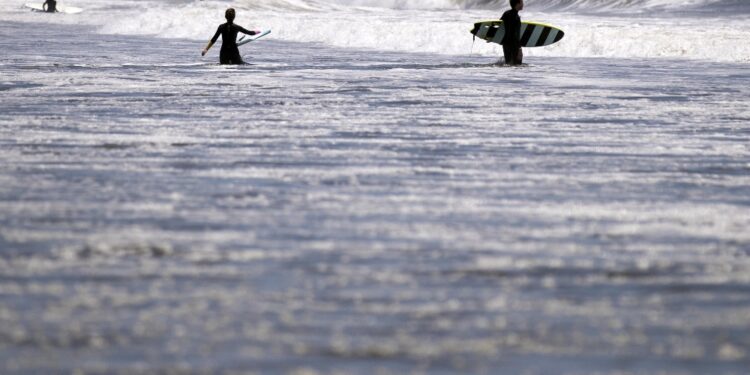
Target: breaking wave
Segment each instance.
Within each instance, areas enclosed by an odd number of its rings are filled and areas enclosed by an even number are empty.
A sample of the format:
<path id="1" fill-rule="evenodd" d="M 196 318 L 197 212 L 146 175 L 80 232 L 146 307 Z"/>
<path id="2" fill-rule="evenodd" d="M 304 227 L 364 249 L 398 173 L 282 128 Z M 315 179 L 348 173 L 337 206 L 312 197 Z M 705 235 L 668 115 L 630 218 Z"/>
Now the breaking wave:
<path id="1" fill-rule="evenodd" d="M 526 0 L 526 9 L 533 10 L 546 11 L 550 10 L 592 12 L 610 11 L 643 12 L 665 11 L 674 12 L 697 12 L 723 14 L 750 14 L 750 1 L 744 0 Z M 507 0 L 276 0 L 272 1 L 254 0 L 238 0 L 236 4 L 252 9 L 325 10 L 353 8 L 376 8 L 409 10 L 420 9 L 436 10 L 441 9 L 479 9 L 498 10 L 510 7 Z"/>
<path id="2" fill-rule="evenodd" d="M 475 21 L 498 18 L 507 7 L 506 0 L 236 0 L 230 2 L 223 0 L 121 0 L 115 9 L 99 0 L 75 0 L 75 5 L 87 10 L 79 16 L 48 18 L 48 22 L 86 24 L 96 27 L 100 33 L 131 35 L 150 35 L 166 38 L 188 38 L 204 43 L 223 20 L 224 10 L 231 5 L 238 10 L 237 23 L 249 28 L 274 30 L 270 39 L 307 43 L 319 43 L 341 48 L 459 55 L 471 53 L 492 56 L 501 55 L 500 46 L 479 41 L 472 45 L 471 26 Z M 527 0 L 522 19 L 553 24 L 563 29 L 567 35 L 561 42 L 549 47 L 529 49 L 527 56 L 646 58 L 678 58 L 730 62 L 750 62 L 750 46 L 746 42 L 750 37 L 750 0 Z M 0 12 L 0 19 L 37 22 L 40 16 L 16 9 L 15 17 L 12 12 Z M 246 47 L 247 53 L 251 53 L 253 47 Z"/>

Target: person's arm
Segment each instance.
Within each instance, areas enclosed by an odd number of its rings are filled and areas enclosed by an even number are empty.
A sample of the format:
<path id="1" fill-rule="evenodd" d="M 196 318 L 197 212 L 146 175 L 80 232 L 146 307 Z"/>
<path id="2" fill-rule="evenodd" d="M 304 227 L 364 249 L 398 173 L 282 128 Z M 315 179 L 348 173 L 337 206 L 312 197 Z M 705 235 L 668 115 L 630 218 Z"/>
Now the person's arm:
<path id="1" fill-rule="evenodd" d="M 46 13 L 48 5 L 48 0 L 44 0 L 46 1 L 43 4 L 43 11 L 45 11 Z"/>
<path id="2" fill-rule="evenodd" d="M 521 38 L 520 31 L 521 25 L 520 18 L 518 17 L 510 17 L 510 22 L 509 27 L 512 31 L 511 35 L 513 43 L 514 43 L 520 46 Z"/>
<path id="3" fill-rule="evenodd" d="M 262 33 L 258 30 L 249 31 L 242 27 L 238 25 L 236 25 L 239 31 L 243 32 L 245 34 L 250 35 L 254 35 Z"/>
<path id="4" fill-rule="evenodd" d="M 205 55 L 208 51 L 218 39 L 218 38 L 221 33 L 221 25 L 217 30 L 215 34 L 203 50 L 201 54 L 202 56 L 206 56 Z"/>
<path id="5" fill-rule="evenodd" d="M 500 19 L 505 30 L 505 33 L 501 42 L 501 44 L 505 44 L 506 42 L 510 40 L 510 36 L 511 32 L 509 27 L 509 23 L 506 16 L 506 12 L 501 17 Z"/>
<path id="6" fill-rule="evenodd" d="M 521 24 L 521 20 L 520 15 L 517 19 L 518 25 L 517 29 L 518 31 L 518 52 L 516 58 L 516 63 L 521 64 L 523 60 L 523 55 L 521 43 L 521 37 L 522 37 L 520 33 Z"/>

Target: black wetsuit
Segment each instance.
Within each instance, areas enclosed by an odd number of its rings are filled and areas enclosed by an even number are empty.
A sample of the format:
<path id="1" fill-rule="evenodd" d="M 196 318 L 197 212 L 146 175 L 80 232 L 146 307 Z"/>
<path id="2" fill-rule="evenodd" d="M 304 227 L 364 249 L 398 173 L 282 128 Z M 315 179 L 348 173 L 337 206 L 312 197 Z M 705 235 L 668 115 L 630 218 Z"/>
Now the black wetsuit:
<path id="1" fill-rule="evenodd" d="M 242 32 L 249 35 L 255 35 L 256 32 L 247 30 L 240 26 L 232 23 L 226 23 L 219 26 L 215 34 L 211 40 L 211 44 L 215 43 L 220 35 L 222 36 L 222 44 L 220 52 L 220 64 L 242 64 L 244 63 L 239 52 L 236 41 L 238 32 Z"/>
<path id="2" fill-rule="evenodd" d="M 520 31 L 521 25 L 521 20 L 517 10 L 513 9 L 510 9 L 503 14 L 501 18 L 503 22 L 505 30 L 505 34 L 502 42 L 505 62 L 507 64 L 515 65 L 523 63 L 521 58 L 518 53 L 521 47 L 520 43 L 521 39 Z"/>
<path id="3" fill-rule="evenodd" d="M 47 5 L 46 12 L 55 12 L 57 11 L 56 6 L 56 0 L 46 0 L 44 4 L 46 4 Z"/>

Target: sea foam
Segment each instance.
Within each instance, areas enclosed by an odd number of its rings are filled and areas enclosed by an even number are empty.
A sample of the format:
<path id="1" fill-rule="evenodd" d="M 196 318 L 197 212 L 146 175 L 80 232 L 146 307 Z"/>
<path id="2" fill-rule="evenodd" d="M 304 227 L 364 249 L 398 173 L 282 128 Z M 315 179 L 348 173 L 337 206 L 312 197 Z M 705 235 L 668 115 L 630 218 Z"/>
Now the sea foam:
<path id="1" fill-rule="evenodd" d="M 731 0 L 611 0 L 528 1 L 522 19 L 556 25 L 566 32 L 565 38 L 555 45 L 525 50 L 526 56 L 649 58 L 682 58 L 726 62 L 750 62 L 750 4 Z M 497 19 L 507 6 L 504 1 L 456 0 L 425 0 L 413 1 L 391 0 L 276 0 L 272 1 L 240 0 L 231 4 L 238 12 L 237 23 L 248 28 L 273 30 L 272 38 L 294 42 L 319 43 L 334 47 L 454 55 L 472 54 L 500 56 L 502 52 L 499 45 L 473 40 L 469 31 L 473 23 L 480 20 Z M 92 0 L 81 0 L 74 4 L 88 10 L 79 16 L 54 17 L 26 12 L 18 8 L 8 8 L 0 17 L 10 20 L 83 24 L 93 25 L 98 32 L 109 34 L 148 35 L 164 38 L 184 38 L 205 41 L 212 36 L 217 25 L 223 22 L 223 13 L 229 4 L 223 1 L 169 1 L 149 2 L 126 0 L 119 3 L 116 9 Z"/>

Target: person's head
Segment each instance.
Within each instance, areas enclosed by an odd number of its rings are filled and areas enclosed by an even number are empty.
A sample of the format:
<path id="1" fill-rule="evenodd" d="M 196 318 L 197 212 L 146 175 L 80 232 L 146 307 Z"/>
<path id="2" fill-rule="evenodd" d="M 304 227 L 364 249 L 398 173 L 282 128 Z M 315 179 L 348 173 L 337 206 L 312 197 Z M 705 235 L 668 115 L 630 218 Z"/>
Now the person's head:
<path id="1" fill-rule="evenodd" d="M 226 20 L 230 23 L 233 23 L 236 13 L 234 9 L 232 8 L 230 8 L 226 10 L 225 15 Z"/>
<path id="2" fill-rule="evenodd" d="M 522 10 L 524 5 L 523 2 L 523 0 L 510 0 L 510 7 L 518 11 Z"/>

